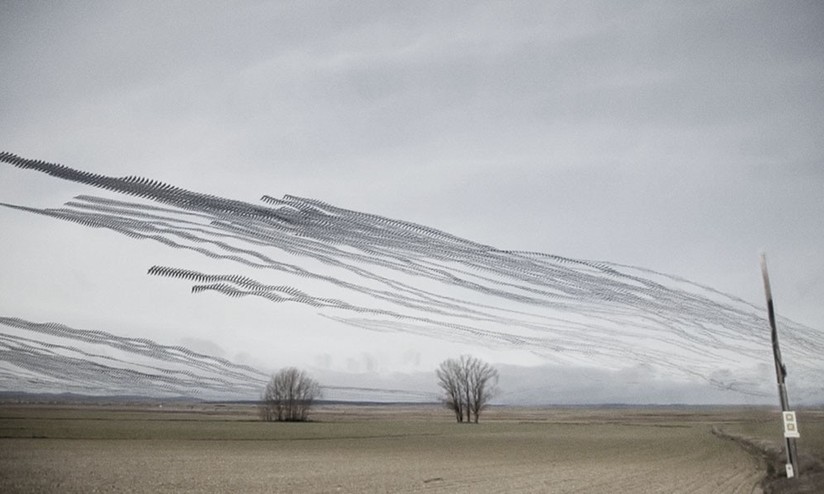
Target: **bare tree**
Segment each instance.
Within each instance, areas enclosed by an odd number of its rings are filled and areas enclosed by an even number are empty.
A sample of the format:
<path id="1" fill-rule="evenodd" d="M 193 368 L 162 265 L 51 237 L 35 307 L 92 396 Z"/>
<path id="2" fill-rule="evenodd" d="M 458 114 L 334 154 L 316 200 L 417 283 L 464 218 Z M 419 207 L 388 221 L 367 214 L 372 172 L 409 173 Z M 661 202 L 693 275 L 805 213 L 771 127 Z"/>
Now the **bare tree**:
<path id="1" fill-rule="evenodd" d="M 293 367 L 281 369 L 277 374 L 272 376 L 263 393 L 261 411 L 261 418 L 266 421 L 307 421 L 308 413 L 316 398 L 320 397 L 320 385 L 305 372 Z"/>
<path id="2" fill-rule="evenodd" d="M 498 380 L 498 374 L 497 370 L 488 364 L 477 359 L 470 359 L 467 375 L 468 381 L 468 388 L 471 392 L 470 395 L 470 405 L 471 411 L 474 417 L 474 422 L 477 423 L 481 412 L 488 406 L 495 393 Z"/>
<path id="3" fill-rule="evenodd" d="M 458 422 L 478 422 L 480 413 L 487 407 L 490 401 L 494 396 L 498 379 L 498 372 L 494 367 L 474 357 L 467 355 L 462 355 L 459 360 L 449 359 L 441 363 L 436 372 L 438 383 L 445 393 L 443 399 L 445 406 L 454 412 Z"/>
<path id="4" fill-rule="evenodd" d="M 455 412 L 457 422 L 463 422 L 463 402 L 464 396 L 462 384 L 462 374 L 459 362 L 453 359 L 449 359 L 441 363 L 439 367 L 436 371 L 436 375 L 439 381 L 439 386 L 445 391 L 444 402 L 447 407 Z"/>

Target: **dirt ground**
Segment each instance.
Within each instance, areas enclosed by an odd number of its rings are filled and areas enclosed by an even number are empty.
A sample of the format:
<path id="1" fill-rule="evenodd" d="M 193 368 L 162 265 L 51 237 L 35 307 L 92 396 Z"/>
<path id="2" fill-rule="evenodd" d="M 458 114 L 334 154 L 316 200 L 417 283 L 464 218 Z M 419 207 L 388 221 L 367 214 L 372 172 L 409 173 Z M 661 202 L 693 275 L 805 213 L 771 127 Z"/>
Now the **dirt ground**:
<path id="1" fill-rule="evenodd" d="M 136 406 L 85 407 L 5 406 L 0 407 L 0 492 L 534 492 L 661 492 L 758 493 L 765 465 L 734 442 L 712 435 L 712 425 L 741 426 L 754 418 L 751 411 L 731 409 L 490 409 L 480 424 L 455 424 L 447 411 L 433 406 L 330 406 L 317 409 L 311 423 L 263 423 L 256 420 L 254 408 L 241 406 L 198 405 L 159 409 Z"/>

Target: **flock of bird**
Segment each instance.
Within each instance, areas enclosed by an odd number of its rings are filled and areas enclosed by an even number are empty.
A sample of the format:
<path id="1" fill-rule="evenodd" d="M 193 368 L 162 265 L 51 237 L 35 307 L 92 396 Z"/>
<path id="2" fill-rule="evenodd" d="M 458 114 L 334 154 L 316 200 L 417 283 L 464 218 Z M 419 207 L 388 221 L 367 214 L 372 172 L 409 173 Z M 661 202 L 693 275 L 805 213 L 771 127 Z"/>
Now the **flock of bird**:
<path id="1" fill-rule="evenodd" d="M 139 177 L 118 178 L 89 173 L 60 165 L 0 152 L 0 162 L 108 191 L 108 197 L 80 195 L 56 209 L 42 209 L 8 203 L 2 206 L 146 240 L 209 257 L 223 267 L 219 272 L 203 272 L 196 266 L 150 266 L 147 275 L 173 278 L 190 284 L 192 293 L 208 292 L 236 298 L 255 297 L 277 304 L 305 304 L 332 324 L 344 324 L 371 331 L 404 332 L 498 348 L 527 350 L 554 364 L 598 366 L 615 369 L 635 364 L 650 365 L 669 376 L 701 380 L 744 393 L 764 393 L 749 371 L 758 363 L 772 363 L 766 309 L 685 279 L 632 266 L 567 258 L 533 252 L 507 251 L 466 240 L 426 226 L 350 210 L 311 199 L 287 196 L 281 199 L 265 196 L 256 204 L 199 193 Z M 0 362 L 6 362 L 0 382 L 60 380 L 86 388 L 142 390 L 189 394 L 194 390 L 215 392 L 228 387 L 255 394 L 266 377 L 259 370 L 181 348 L 165 346 L 140 338 L 121 338 L 105 332 L 74 329 L 55 323 L 30 322 L 2 316 L 0 338 Z M 820 331 L 780 318 L 784 358 L 795 386 L 820 395 L 824 389 L 824 370 L 820 365 L 824 342 Z M 119 350 L 119 359 L 83 350 L 80 343 L 102 345 Z"/>

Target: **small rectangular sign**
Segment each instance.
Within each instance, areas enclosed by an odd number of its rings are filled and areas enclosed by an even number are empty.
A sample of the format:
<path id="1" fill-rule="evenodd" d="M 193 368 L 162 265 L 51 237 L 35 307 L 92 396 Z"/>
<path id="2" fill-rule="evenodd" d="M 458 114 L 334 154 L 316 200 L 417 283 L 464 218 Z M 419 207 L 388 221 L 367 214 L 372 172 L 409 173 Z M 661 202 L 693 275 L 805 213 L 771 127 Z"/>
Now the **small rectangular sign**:
<path id="1" fill-rule="evenodd" d="M 800 438 L 796 416 L 794 411 L 782 411 L 784 427 L 784 438 Z"/>

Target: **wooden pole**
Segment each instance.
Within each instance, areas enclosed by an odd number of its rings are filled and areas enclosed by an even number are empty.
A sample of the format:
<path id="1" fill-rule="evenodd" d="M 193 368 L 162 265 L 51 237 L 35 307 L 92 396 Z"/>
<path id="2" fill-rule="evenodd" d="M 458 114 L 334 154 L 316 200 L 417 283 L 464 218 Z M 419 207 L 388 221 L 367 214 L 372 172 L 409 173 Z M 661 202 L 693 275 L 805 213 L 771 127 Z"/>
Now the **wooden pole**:
<path id="1" fill-rule="evenodd" d="M 771 292 L 769 277 L 767 269 L 765 254 L 761 254 L 761 267 L 767 303 L 768 317 L 771 329 L 771 336 L 778 389 L 782 412 L 790 411 L 786 387 L 785 384 L 786 368 L 782 362 L 778 339 L 773 300 Z M 785 440 L 787 459 L 787 465 L 792 467 L 792 475 L 788 473 L 788 477 L 793 477 L 799 475 L 797 460 L 797 454 L 795 438 L 785 436 Z"/>

